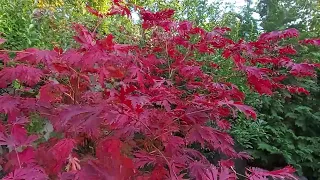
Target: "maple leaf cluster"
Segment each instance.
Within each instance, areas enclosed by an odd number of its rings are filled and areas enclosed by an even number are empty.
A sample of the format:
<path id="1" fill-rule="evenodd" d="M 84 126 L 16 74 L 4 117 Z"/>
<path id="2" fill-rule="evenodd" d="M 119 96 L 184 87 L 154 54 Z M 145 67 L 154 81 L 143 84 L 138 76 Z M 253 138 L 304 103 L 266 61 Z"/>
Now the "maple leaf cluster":
<path id="1" fill-rule="evenodd" d="M 207 179 L 211 180 L 236 179 L 238 174 L 234 170 L 233 158 L 247 159 L 251 157 L 244 152 L 238 152 L 233 148 L 234 140 L 227 132 L 232 126 L 230 119 L 241 112 L 248 118 L 256 119 L 257 115 L 253 108 L 243 103 L 245 96 L 236 86 L 227 82 L 215 82 L 212 76 L 203 72 L 202 67 L 209 64 L 199 62 L 194 58 L 196 54 L 212 54 L 221 52 L 226 61 L 233 60 L 236 70 L 243 72 L 250 87 L 261 94 L 271 95 L 280 89 L 285 89 L 292 93 L 309 93 L 306 89 L 292 85 L 287 85 L 283 83 L 286 78 L 293 77 L 302 78 L 315 76 L 315 69 L 320 65 L 307 63 L 297 63 L 288 56 L 297 53 L 291 45 L 279 45 L 283 39 L 299 37 L 299 33 L 294 29 L 278 32 L 264 33 L 256 41 L 248 42 L 242 40 L 235 42 L 225 36 L 230 28 L 216 28 L 209 32 L 186 21 L 178 22 L 173 19 L 174 10 L 164 10 L 156 13 L 140 8 L 143 28 L 150 33 L 145 45 L 139 46 L 132 44 L 117 44 L 111 34 L 101 39 L 80 24 L 75 24 L 74 28 L 77 34 L 74 38 L 79 44 L 79 48 L 64 50 L 57 48 L 50 50 L 43 50 L 32 48 L 17 52 L 14 58 L 10 59 L 7 50 L 1 50 L 0 56 L 5 64 L 0 73 L 0 88 L 10 88 L 14 80 L 20 82 L 27 92 L 32 90 L 36 92 L 34 96 L 25 96 L 24 93 L 10 92 L 0 96 L 0 112 L 4 115 L 0 127 L 0 144 L 5 149 L 0 162 L 6 174 L 3 180 L 20 179 L 32 180 L 53 179 L 69 180 L 74 179 L 115 179 L 119 180 L 136 179 Z M 54 134 L 49 139 L 45 139 L 42 134 L 30 134 L 26 128 L 31 120 L 31 116 L 35 113 L 48 120 L 54 129 Z M 292 174 L 295 170 L 289 166 L 281 170 L 269 171 L 253 168 L 248 168 L 246 175 L 250 180 L 266 179 L 267 177 L 296 179 Z M 100 18 L 112 15 L 130 15 L 128 7 L 120 1 L 116 0 L 109 13 L 103 14 L 88 6 L 89 11 Z M 230 159 L 221 159 L 220 163 L 213 164 L 194 146 L 196 143 L 199 147 L 226 155 Z M 308 40 L 301 43 L 317 44 L 315 40 Z M 192 37 L 198 37 L 197 43 L 192 41 Z M 0 43 L 4 43 L 5 39 L 0 39 Z"/>

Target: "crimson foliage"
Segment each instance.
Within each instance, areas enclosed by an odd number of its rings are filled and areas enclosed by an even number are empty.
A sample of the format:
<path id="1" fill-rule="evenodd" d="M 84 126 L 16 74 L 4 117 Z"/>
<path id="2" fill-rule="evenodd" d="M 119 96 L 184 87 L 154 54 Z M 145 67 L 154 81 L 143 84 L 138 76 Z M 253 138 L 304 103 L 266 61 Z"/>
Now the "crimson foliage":
<path id="1" fill-rule="evenodd" d="M 318 64 L 303 63 L 299 64 L 287 56 L 298 53 L 291 45 L 279 45 L 285 39 L 298 37 L 299 33 L 294 29 L 263 34 L 254 42 L 239 41 L 235 42 L 224 35 L 231 29 L 225 28 L 216 28 L 209 32 L 194 26 L 189 21 L 177 22 L 172 19 L 174 11 L 168 10 L 152 13 L 138 6 L 142 21 L 142 26 L 149 35 L 145 35 L 145 44 L 141 46 L 126 44 L 117 44 L 111 34 L 101 39 L 81 25 L 77 24 L 73 27 L 78 34 L 73 38 L 79 43 L 80 48 L 64 50 L 57 48 L 53 50 L 43 50 L 32 48 L 16 53 L 15 58 L 10 59 L 7 50 L 1 50 L 0 56 L 4 63 L 4 67 L 0 72 L 0 88 L 8 88 L 15 79 L 24 85 L 24 91 L 34 91 L 36 95 L 26 97 L 24 92 L 12 92 L 0 96 L 0 111 L 6 115 L 0 125 L 0 144 L 8 150 L 3 153 L 1 163 L 6 174 L 5 180 L 18 179 L 59 179 L 63 180 L 72 179 L 201 179 L 236 179 L 239 175 L 234 171 L 232 158 L 251 158 L 247 153 L 234 151 L 234 141 L 227 131 L 231 128 L 230 117 L 236 117 L 238 111 L 243 113 L 249 118 L 257 118 L 253 108 L 243 104 L 244 95 L 235 85 L 225 82 L 214 82 L 212 76 L 201 71 L 204 65 L 219 68 L 214 64 L 197 62 L 193 57 L 197 54 L 208 54 L 221 53 L 226 60 L 233 60 L 236 70 L 242 72 L 251 88 L 261 94 L 271 95 L 280 89 L 295 93 L 309 93 L 305 88 L 282 84 L 285 78 L 315 76 L 314 69 Z M 29 134 L 26 129 L 31 117 L 35 113 L 48 119 L 58 136 L 53 136 L 47 141 L 39 134 Z M 267 171 L 256 168 L 248 168 L 245 176 L 251 180 L 264 179 L 268 177 L 296 179 L 292 174 L 295 170 L 289 166 L 281 170 Z M 203 148 L 221 152 L 231 158 L 222 160 L 218 164 L 211 164 L 201 152 L 191 147 L 195 142 Z M 100 18 L 116 14 L 130 16 L 130 11 L 126 5 L 116 0 L 109 13 L 103 14 L 88 6 L 88 10 Z M 90 144 L 89 151 L 86 144 L 89 140 Z M 302 42 L 313 43 L 311 40 Z M 0 38 L 0 43 L 6 42 Z"/>

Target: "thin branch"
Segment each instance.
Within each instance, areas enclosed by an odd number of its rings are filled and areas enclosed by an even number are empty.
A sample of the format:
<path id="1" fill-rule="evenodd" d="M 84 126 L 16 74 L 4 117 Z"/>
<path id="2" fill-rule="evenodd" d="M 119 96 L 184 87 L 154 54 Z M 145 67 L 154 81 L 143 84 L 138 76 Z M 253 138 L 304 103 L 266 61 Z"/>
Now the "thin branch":
<path id="1" fill-rule="evenodd" d="M 93 31 L 95 34 L 97 29 L 99 26 L 100 26 L 103 21 L 103 18 L 100 18 L 95 27 Z"/>
<path id="2" fill-rule="evenodd" d="M 233 167 L 231 167 L 231 170 L 237 175 L 245 178 L 249 178 L 247 176 L 237 173 Z"/>
<path id="3" fill-rule="evenodd" d="M 74 100 L 74 98 L 69 94 L 65 92 L 63 94 L 70 98 L 73 102 Z"/>
<path id="4" fill-rule="evenodd" d="M 172 169 L 170 166 L 170 162 L 169 161 L 159 149 L 154 145 L 152 141 L 150 142 L 152 142 L 152 146 L 157 150 L 164 159 L 168 165 L 169 168 Z M 141 123 L 149 130 L 152 135 L 153 133 L 149 127 L 144 123 L 142 122 L 137 119 L 140 123 Z M 178 177 L 174 171 L 172 171 L 174 176 L 175 176 L 176 179 L 178 179 Z"/>
<path id="5" fill-rule="evenodd" d="M 164 159 L 168 165 L 169 168 L 172 169 L 170 166 L 170 162 L 168 160 L 160 150 L 153 144 L 152 145 L 160 154 Z M 174 176 L 175 176 L 176 179 L 178 179 L 178 178 L 177 174 L 173 171 L 172 171 Z"/>
<path id="6" fill-rule="evenodd" d="M 15 145 L 14 148 L 17 158 L 18 162 L 20 168 L 22 168 L 21 162 L 17 151 Z"/>

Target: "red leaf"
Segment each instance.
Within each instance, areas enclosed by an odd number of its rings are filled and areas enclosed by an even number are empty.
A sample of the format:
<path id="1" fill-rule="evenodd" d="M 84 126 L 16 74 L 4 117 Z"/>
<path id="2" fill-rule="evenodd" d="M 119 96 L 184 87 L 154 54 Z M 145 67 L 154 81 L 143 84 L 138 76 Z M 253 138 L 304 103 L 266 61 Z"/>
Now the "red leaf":
<path id="1" fill-rule="evenodd" d="M 320 39 L 305 39 L 301 41 L 300 42 L 300 43 L 305 44 L 307 44 L 308 46 L 308 44 L 316 46 L 320 46 Z"/>
<path id="2" fill-rule="evenodd" d="M 224 130 L 230 130 L 231 128 L 231 123 L 229 121 L 225 120 L 217 120 L 217 123 L 218 127 Z"/>
<path id="3" fill-rule="evenodd" d="M 287 47 L 283 47 L 279 48 L 279 53 L 281 54 L 285 54 L 286 55 L 287 54 L 294 55 L 298 52 L 291 46 L 285 46 Z"/>
<path id="4" fill-rule="evenodd" d="M 13 125 L 24 125 L 29 122 L 29 119 L 27 117 L 23 116 L 22 117 L 18 117 L 15 119 L 9 119 L 8 122 Z"/>
<path id="5" fill-rule="evenodd" d="M 86 10 L 87 8 L 88 12 L 98 17 L 102 18 L 104 15 L 95 9 L 94 10 L 91 6 L 87 5 L 86 6 Z"/>
<path id="6" fill-rule="evenodd" d="M 222 54 L 222 56 L 226 59 L 227 59 L 231 56 L 232 52 L 231 50 L 225 49 Z"/>
<path id="7" fill-rule="evenodd" d="M 264 94 L 268 95 L 272 95 L 273 93 L 273 87 L 274 87 L 272 82 L 268 79 L 259 79 L 254 76 L 252 76 L 248 78 L 248 82 L 250 83 L 251 87 L 253 87 L 258 93 L 262 95 Z"/>
<path id="8" fill-rule="evenodd" d="M 228 101 L 220 101 L 219 104 L 222 105 L 233 106 L 239 110 L 240 111 L 244 113 L 247 117 L 247 118 L 252 117 L 254 119 L 258 118 L 256 113 L 253 109 L 252 107 L 245 105 L 240 102 Z"/>
<path id="9" fill-rule="evenodd" d="M 267 74 L 265 73 L 272 72 L 270 69 L 264 68 L 251 67 L 247 66 L 242 66 L 242 68 L 241 69 L 245 71 L 248 75 L 249 76 L 255 76 L 255 77 L 260 79 L 263 78 L 267 77 Z"/>
<path id="10" fill-rule="evenodd" d="M 94 45 L 95 45 L 95 41 L 94 39 L 95 35 L 87 30 L 85 27 L 79 24 L 74 24 L 73 27 L 77 34 L 77 36 L 74 36 L 75 41 L 76 41 L 82 45 L 82 48 L 87 49 L 88 49 Z"/>
<path id="11" fill-rule="evenodd" d="M 166 30 L 169 30 L 171 25 L 173 23 L 167 20 L 171 19 L 174 14 L 174 10 L 170 9 L 166 9 L 155 13 L 145 10 L 140 11 L 140 14 L 143 20 L 142 28 L 148 29 L 156 25 L 158 25 L 162 27 Z"/>
<path id="12" fill-rule="evenodd" d="M 64 62 L 69 65 L 72 66 L 79 66 L 82 59 L 82 54 L 76 50 L 74 49 L 70 49 L 68 50 L 64 53 L 62 54 L 61 58 L 62 62 Z"/>
<path id="13" fill-rule="evenodd" d="M 216 32 L 220 34 L 221 35 L 223 35 L 228 32 L 232 30 L 228 27 L 215 27 L 214 30 L 214 32 Z"/>
<path id="14" fill-rule="evenodd" d="M 129 95 L 128 97 L 127 95 L 127 99 L 131 101 L 131 104 L 134 109 L 140 108 L 146 105 L 150 104 L 150 100 L 148 96 L 133 96 Z"/>
<path id="15" fill-rule="evenodd" d="M 152 171 L 150 176 L 150 180 L 163 180 L 164 178 L 167 179 L 169 177 L 167 169 L 166 169 L 162 166 L 158 165 L 160 166 L 156 166 Z"/>
<path id="16" fill-rule="evenodd" d="M 103 64 L 107 56 L 107 54 L 105 50 L 100 46 L 98 45 L 97 45 L 90 47 L 83 55 L 83 56 L 81 60 L 82 65 L 82 69 L 90 69 L 95 67 L 93 66 L 97 64 L 101 65 Z"/>
<path id="17" fill-rule="evenodd" d="M 34 149 L 30 147 L 28 147 L 21 152 L 17 154 L 17 152 L 15 151 L 11 151 L 8 155 L 7 160 L 8 158 L 8 162 L 6 163 L 5 170 L 14 169 L 16 169 L 20 167 L 20 165 L 24 166 L 28 166 L 33 165 L 36 163 Z M 19 156 L 19 160 L 18 158 Z"/>
<path id="18" fill-rule="evenodd" d="M 120 2 L 123 2 L 119 0 L 113 0 L 113 4 L 109 10 L 109 14 L 108 12 L 107 15 L 114 15 L 118 14 L 118 15 L 130 17 L 131 15 L 131 13 L 128 7 L 125 5 L 120 4 Z"/>
<path id="19" fill-rule="evenodd" d="M 291 38 L 298 37 L 299 35 L 299 31 L 293 28 L 288 29 L 283 31 L 276 31 L 264 33 L 260 35 L 259 40 L 260 42 L 261 40 L 268 41 L 276 41 L 274 40 L 279 41 L 281 39 L 287 38 Z"/>
<path id="20" fill-rule="evenodd" d="M 57 59 L 59 54 L 55 51 L 47 50 L 41 50 L 34 48 L 29 48 L 21 52 L 18 52 L 15 58 L 15 62 L 16 61 L 26 62 L 32 64 L 36 64 L 34 65 L 41 63 L 50 64 L 55 60 Z"/>
<path id="21" fill-rule="evenodd" d="M 89 161 L 81 170 L 79 176 L 88 179 L 117 179 L 122 180 L 131 179 L 134 174 L 134 166 L 132 160 L 124 156 L 121 152 L 123 144 L 120 140 L 107 138 L 99 142 L 96 148 L 96 155 L 99 161 Z"/>
<path id="22" fill-rule="evenodd" d="M 98 41 L 99 45 L 103 48 L 102 49 L 110 51 L 111 49 L 112 51 L 115 45 L 115 43 L 113 41 L 114 38 L 112 34 L 108 34 L 106 37 Z M 118 44 L 118 48 L 120 48 L 119 46 Z"/>
<path id="23" fill-rule="evenodd" d="M 187 33 L 191 30 L 192 26 L 192 22 L 185 20 L 179 23 L 179 25 L 178 30 L 184 33 Z"/>
<path id="24" fill-rule="evenodd" d="M 137 82 L 142 90 L 145 88 L 144 81 L 145 83 L 145 78 L 143 72 L 140 68 L 136 67 L 131 67 L 129 70 L 129 71 L 131 74 L 131 78 Z"/>
<path id="25" fill-rule="evenodd" d="M 312 64 L 302 63 L 300 64 L 293 64 L 291 67 L 290 73 L 295 76 L 301 77 L 310 76 L 315 76 L 315 72 L 314 65 Z"/>
<path id="26" fill-rule="evenodd" d="M 205 165 L 199 162 L 195 162 L 190 165 L 190 174 L 193 178 L 201 180 L 200 179 L 220 180 L 218 178 L 219 170 L 215 167 L 213 166 L 211 167 L 207 165 Z"/>
<path id="27" fill-rule="evenodd" d="M 219 180 L 236 180 L 237 178 L 236 174 L 228 168 L 224 167 L 220 167 L 220 169 Z"/>
<path id="28" fill-rule="evenodd" d="M 26 62 L 34 64 L 39 63 L 38 59 L 36 58 L 35 57 L 35 53 L 39 50 L 35 48 L 28 48 L 21 52 L 18 52 L 16 55 L 15 60 L 18 61 Z"/>
<path id="29" fill-rule="evenodd" d="M 5 64 L 10 61 L 10 58 L 8 53 L 6 52 L 0 52 L 0 61 L 1 59 L 4 63 Z"/>
<path id="30" fill-rule="evenodd" d="M 20 102 L 19 99 L 8 95 L 2 95 L 4 96 L 0 96 L 0 102 L 1 106 L 0 108 L 0 112 L 7 114 L 12 113 L 17 111 L 18 109 L 17 107 Z"/>
<path id="31" fill-rule="evenodd" d="M 297 94 L 305 93 L 304 94 L 308 95 L 311 93 L 309 91 L 302 87 L 287 86 L 286 87 L 290 93 L 294 94 L 298 93 Z"/>
<path id="32" fill-rule="evenodd" d="M 206 165 L 199 162 L 195 162 L 190 165 L 190 175 L 196 179 L 200 179 L 217 180 L 236 180 L 236 174 L 232 172 L 227 168 L 225 167 L 221 167 L 220 170 L 216 167 L 212 165 Z"/>
<path id="33" fill-rule="evenodd" d="M 233 161 L 230 159 L 226 160 L 223 160 L 219 161 L 220 166 L 223 167 L 229 168 L 234 167 L 235 164 L 234 161 Z"/>
<path id="34" fill-rule="evenodd" d="M 123 148 L 123 144 L 120 140 L 116 139 L 106 138 L 100 142 L 96 148 L 97 155 L 96 155 L 100 162 L 106 164 L 103 166 L 107 171 L 107 173 L 109 173 L 122 179 L 123 178 L 133 175 L 134 171 L 134 166 L 132 160 L 128 158 L 122 154 Z"/>
<path id="35" fill-rule="evenodd" d="M 283 35 L 281 35 L 285 38 L 292 38 L 300 36 L 299 35 L 299 31 L 297 29 L 293 28 L 288 28 L 290 29 L 287 29 L 283 31 Z"/>
<path id="36" fill-rule="evenodd" d="M 93 161 L 91 160 L 81 167 L 81 169 L 78 175 L 82 179 L 98 179 L 96 180 L 104 179 L 125 180 L 132 179 L 134 175 L 133 167 L 132 169 L 130 159 L 110 159 L 108 162 L 102 163 L 98 161 Z"/>
<path id="37" fill-rule="evenodd" d="M 52 154 L 57 161 L 60 161 L 65 162 L 67 158 L 68 158 L 76 144 L 74 140 L 72 139 L 68 139 L 66 138 L 61 140 L 53 146 L 50 150 Z"/>
<path id="38" fill-rule="evenodd" d="M 15 67 L 7 67 L 0 71 L 0 88 L 4 88 L 5 87 L 16 79 L 23 83 L 25 83 L 30 86 L 33 86 L 39 82 L 43 76 L 44 75 L 42 71 L 36 68 L 31 67 L 23 65 L 19 65 Z"/>
<path id="39" fill-rule="evenodd" d="M 21 146 L 28 146 L 32 144 L 38 137 L 36 135 L 32 135 L 28 136 L 27 133 L 26 129 L 23 126 L 19 125 L 14 125 L 11 129 L 11 133 L 10 135 L 6 135 L 5 133 L 0 132 L 0 145 L 4 145 L 8 146 L 9 149 L 12 150 Z"/>
<path id="40" fill-rule="evenodd" d="M 169 139 L 164 142 L 165 150 L 166 154 L 170 154 L 173 155 L 180 151 L 182 149 L 180 148 L 185 146 L 185 142 L 183 138 L 176 136 L 172 136 L 165 139 Z"/>
<path id="41" fill-rule="evenodd" d="M 245 71 L 247 74 L 248 83 L 252 86 L 253 86 L 255 90 L 259 92 L 261 94 L 266 94 L 271 95 L 272 93 L 272 83 L 269 79 L 269 76 L 266 74 L 271 72 L 271 70 L 266 68 L 261 68 L 245 66 L 242 66 L 241 69 Z"/>
<path id="42" fill-rule="evenodd" d="M 112 157 L 119 158 L 121 155 L 122 142 L 120 140 L 116 139 L 105 139 L 101 141 L 100 141 L 97 146 L 96 149 L 96 155 L 99 159 L 103 160 L 105 156 L 109 157 L 114 156 Z"/>
<path id="43" fill-rule="evenodd" d="M 136 168 L 142 168 L 147 165 L 155 165 L 157 161 L 156 157 L 155 156 L 143 151 L 138 151 L 140 152 L 137 152 L 133 155 L 135 156 L 134 161 Z"/>
<path id="44" fill-rule="evenodd" d="M 299 179 L 292 174 L 296 171 L 295 170 L 293 167 L 289 166 L 288 166 L 282 169 L 271 171 L 264 170 L 259 168 L 250 168 L 246 173 L 248 177 L 248 180 L 263 180 L 268 178 L 269 177 L 279 179 L 288 179 L 297 180 Z"/>
<path id="45" fill-rule="evenodd" d="M 90 135 L 97 135 L 97 133 L 99 133 L 98 129 L 101 124 L 103 120 L 100 116 L 102 115 L 103 108 L 99 106 L 96 107 L 92 106 L 79 106 L 73 105 L 75 106 L 67 106 L 63 109 L 60 112 L 56 117 L 52 118 L 53 124 L 58 130 L 63 130 L 69 132 L 75 132 L 79 133 L 82 132 L 86 133 Z"/>
<path id="46" fill-rule="evenodd" d="M 12 172 L 7 175 L 9 176 L 4 177 L 3 180 L 48 180 L 49 178 L 45 173 L 43 169 L 40 167 L 35 166 L 33 167 L 28 167 L 17 169 Z"/>
<path id="47" fill-rule="evenodd" d="M 234 143 L 232 138 L 229 134 L 215 130 L 214 128 L 197 125 L 194 125 L 189 131 L 186 136 L 186 141 L 187 139 L 189 145 L 194 142 L 199 142 L 203 148 L 206 144 L 211 148 L 216 150 L 220 150 L 221 152 L 231 156 L 236 156 L 236 154 L 233 149 L 232 147 Z"/>
<path id="48" fill-rule="evenodd" d="M 112 66 L 106 66 L 108 67 L 104 67 L 99 70 L 100 71 L 99 74 L 99 83 L 103 86 L 106 80 L 110 80 L 112 78 L 120 79 L 124 78 L 125 72 L 125 71 L 126 70 L 122 69 Z"/>
<path id="49" fill-rule="evenodd" d="M 78 177 L 77 171 L 70 171 L 68 172 L 63 172 L 63 173 L 59 175 L 59 180 L 79 180 L 79 175 Z"/>
<path id="50" fill-rule="evenodd" d="M 158 65 L 163 64 L 166 62 L 162 59 L 158 59 L 155 55 L 149 55 L 148 57 L 144 58 L 143 58 L 142 62 L 145 67 L 153 68 Z"/>
<path id="51" fill-rule="evenodd" d="M 202 109 L 196 108 L 191 106 L 186 109 L 184 117 L 182 117 L 184 120 L 192 124 L 202 124 L 208 121 L 209 119 L 209 115 Z"/>
<path id="52" fill-rule="evenodd" d="M 172 9 L 166 9 L 155 13 L 149 12 L 151 11 L 144 10 L 140 12 L 141 15 L 143 20 L 146 21 L 156 21 L 167 20 L 171 18 L 174 14 L 174 10 Z"/>
<path id="53" fill-rule="evenodd" d="M 53 83 L 55 82 L 49 82 L 49 83 L 41 87 L 39 91 L 40 95 L 40 101 L 43 102 L 51 103 L 52 102 L 58 102 L 62 100 L 62 94 L 67 91 L 66 87 L 64 85 Z"/>

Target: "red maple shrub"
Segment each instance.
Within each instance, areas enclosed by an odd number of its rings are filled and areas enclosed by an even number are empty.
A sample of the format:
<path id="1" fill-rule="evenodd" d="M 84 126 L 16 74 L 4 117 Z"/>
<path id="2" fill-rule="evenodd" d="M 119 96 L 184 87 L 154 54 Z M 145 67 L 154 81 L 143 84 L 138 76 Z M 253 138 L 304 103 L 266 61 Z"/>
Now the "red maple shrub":
<path id="1" fill-rule="evenodd" d="M 219 67 L 214 64 L 197 62 L 194 54 L 206 54 L 221 53 L 226 61 L 234 60 L 235 70 L 243 72 L 247 79 L 248 85 L 261 94 L 271 95 L 278 90 L 287 90 L 292 93 L 309 93 L 304 88 L 282 83 L 286 78 L 313 76 L 317 64 L 303 63 L 296 63 L 288 56 L 297 53 L 291 45 L 280 45 L 283 39 L 299 37 L 299 33 L 294 29 L 262 34 L 255 42 L 246 42 L 242 40 L 235 42 L 224 35 L 231 29 L 225 28 L 216 28 L 209 32 L 194 26 L 188 21 L 178 22 L 173 20 L 174 10 L 166 10 L 154 13 L 139 7 L 142 20 L 142 26 L 149 34 L 144 38 L 145 45 L 116 44 L 111 34 L 99 40 L 95 33 L 78 24 L 73 27 L 78 34 L 73 38 L 79 43 L 80 48 L 64 50 L 57 48 L 50 50 L 43 50 L 32 48 L 16 53 L 15 58 L 9 59 L 8 50 L 1 50 L 0 56 L 4 63 L 4 67 L 0 72 L 0 88 L 10 88 L 13 81 L 18 80 L 25 88 L 21 91 L 11 91 L 0 96 L 0 112 L 4 114 L 0 127 L 0 143 L 4 150 L 0 162 L 6 174 L 3 180 L 23 179 L 27 180 L 58 179 L 64 180 L 81 179 L 93 179 L 97 180 L 112 179 L 190 179 L 209 180 L 236 179 L 239 175 L 235 172 L 233 158 L 251 158 L 244 152 L 236 152 L 233 147 L 234 142 L 228 131 L 231 127 L 230 117 L 236 116 L 238 111 L 255 120 L 257 116 L 253 108 L 243 104 L 244 95 L 235 85 L 225 82 L 214 82 L 212 76 L 207 74 L 202 70 L 202 66 Z M 265 179 L 269 177 L 294 179 L 294 169 L 289 166 L 279 170 L 268 171 L 257 168 L 248 168 L 245 176 L 251 180 Z M 31 135 L 26 129 L 34 113 L 46 119 L 53 125 L 55 134 L 46 140 L 41 133 Z M 116 1 L 107 15 L 88 7 L 89 11 L 101 18 L 110 15 L 130 15 L 129 8 L 120 1 Z M 193 148 L 196 143 L 202 148 L 225 154 L 231 159 L 223 159 L 217 164 L 212 164 L 197 148 Z M 0 44 L 6 41 L 0 38 Z"/>

